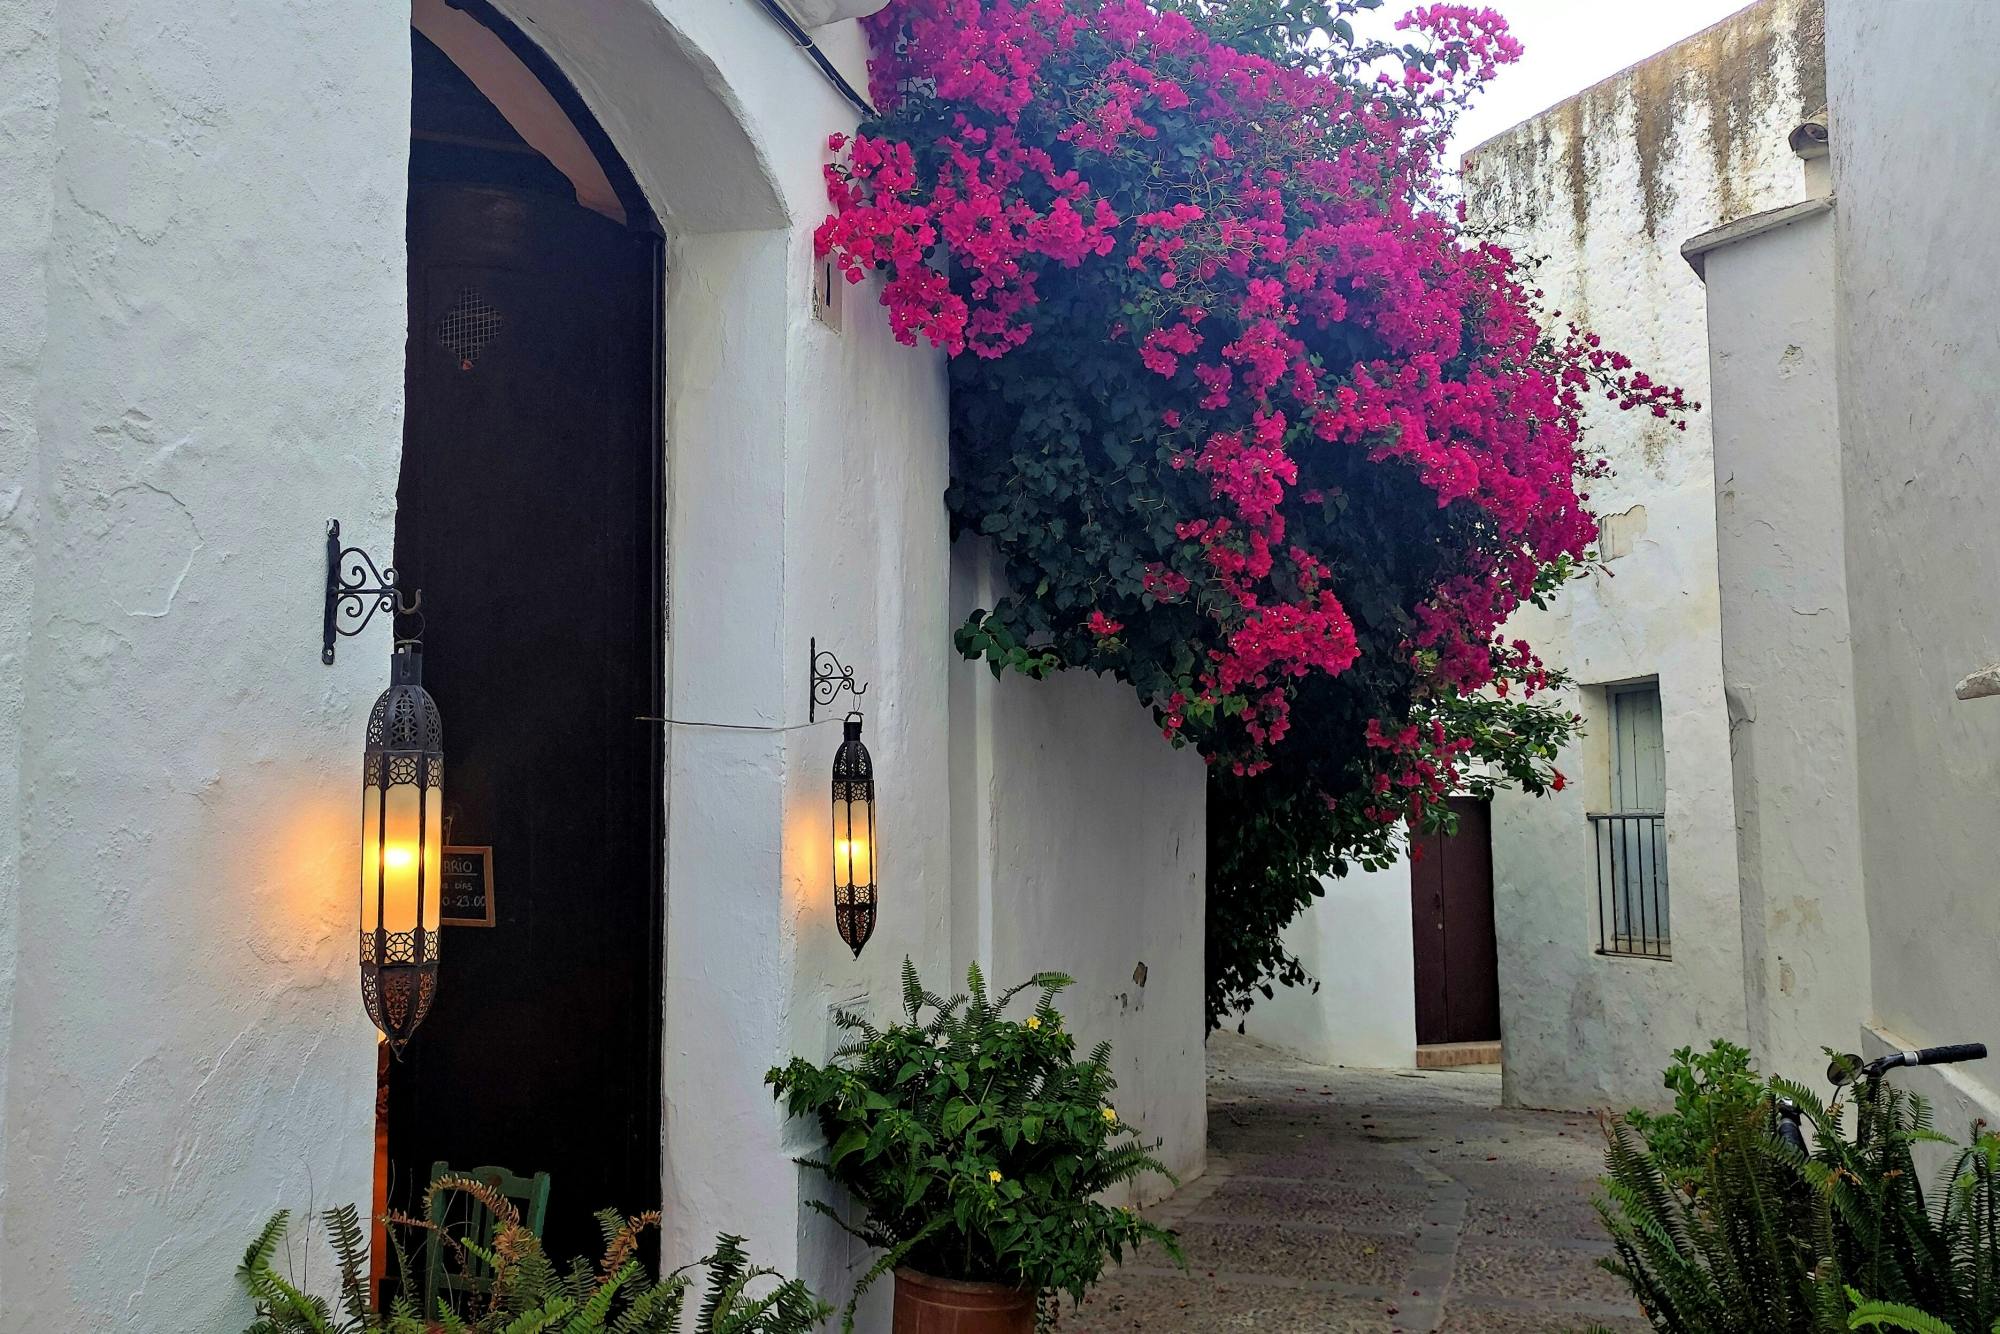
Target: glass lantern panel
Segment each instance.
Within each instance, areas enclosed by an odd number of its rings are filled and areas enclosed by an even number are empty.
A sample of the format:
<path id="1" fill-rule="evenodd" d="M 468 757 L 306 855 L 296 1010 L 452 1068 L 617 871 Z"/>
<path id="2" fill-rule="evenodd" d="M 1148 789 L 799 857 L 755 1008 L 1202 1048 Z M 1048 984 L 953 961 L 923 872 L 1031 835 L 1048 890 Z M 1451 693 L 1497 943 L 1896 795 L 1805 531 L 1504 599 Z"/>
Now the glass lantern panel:
<path id="1" fill-rule="evenodd" d="M 363 787 L 363 817 L 361 837 L 360 912 L 359 922 L 362 932 L 372 932 L 378 927 L 378 873 L 380 865 L 379 851 L 381 840 L 382 806 L 383 791 L 379 785 L 368 784 Z"/>
<path id="2" fill-rule="evenodd" d="M 362 928 L 373 929 L 377 926 L 378 876 L 381 906 L 379 927 L 392 933 L 413 931 L 417 925 L 417 893 L 420 846 L 418 823 L 424 792 L 413 784 L 392 784 L 387 790 L 365 787 L 362 844 Z M 422 848 L 426 885 L 434 890 L 442 846 Z M 427 912 L 435 925 L 434 905 Z M 427 830 L 422 843 L 432 843 Z M 435 892 L 426 896 L 435 901 Z"/>
<path id="3" fill-rule="evenodd" d="M 874 883 L 874 872 L 871 813 L 866 802 L 839 800 L 834 803 L 834 876 L 836 884 L 842 886 L 864 886 Z"/>
<path id="4" fill-rule="evenodd" d="M 422 794 L 427 801 L 423 824 L 423 897 L 422 912 L 424 929 L 431 934 L 437 932 L 440 924 L 442 895 L 441 883 L 443 837 L 442 826 L 443 797 L 441 787 L 433 786 Z"/>

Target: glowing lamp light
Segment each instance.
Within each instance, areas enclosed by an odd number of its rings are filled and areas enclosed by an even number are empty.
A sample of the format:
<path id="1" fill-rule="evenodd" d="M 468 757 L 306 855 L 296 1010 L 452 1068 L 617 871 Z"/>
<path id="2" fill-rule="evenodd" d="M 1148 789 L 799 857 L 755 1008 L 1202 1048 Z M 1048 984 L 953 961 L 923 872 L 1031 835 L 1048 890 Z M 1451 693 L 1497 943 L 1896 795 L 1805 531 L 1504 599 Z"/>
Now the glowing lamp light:
<path id="1" fill-rule="evenodd" d="M 371 1020 L 398 1055 L 428 1011 L 436 993 L 443 837 L 442 728 L 437 706 L 421 684 L 421 651 L 412 643 L 398 643 L 393 654 L 391 682 L 370 711 L 364 755 L 359 939 L 363 1000 Z"/>
<path id="2" fill-rule="evenodd" d="M 840 936 L 858 957 L 875 928 L 877 912 L 875 837 L 875 793 L 871 757 L 861 739 L 862 715 L 853 711 L 844 721 L 844 738 L 835 755 L 832 779 L 834 920 Z"/>

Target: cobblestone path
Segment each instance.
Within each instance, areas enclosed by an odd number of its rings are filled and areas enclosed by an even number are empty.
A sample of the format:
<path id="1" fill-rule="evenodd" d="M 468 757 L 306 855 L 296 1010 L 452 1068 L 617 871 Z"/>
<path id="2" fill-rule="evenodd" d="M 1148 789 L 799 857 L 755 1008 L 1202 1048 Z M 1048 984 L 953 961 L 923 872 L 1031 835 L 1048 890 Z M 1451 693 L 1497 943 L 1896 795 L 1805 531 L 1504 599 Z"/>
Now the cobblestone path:
<path id="1" fill-rule="evenodd" d="M 1561 1334 L 1600 1327 L 1623 1333 L 1648 1329 L 1620 1283 L 1594 1265 L 1609 1250 L 1590 1201 L 1601 1164 L 1601 1133 L 1593 1115 L 1499 1110 L 1499 1075 L 1488 1071 L 1397 1073 L 1304 1064 L 1231 1033 L 1210 1039 L 1210 1169 L 1151 1213 L 1181 1232 L 1190 1265 L 1185 1274 L 1153 1251 L 1110 1273 L 1079 1311 L 1064 1313 L 1061 1334 L 1261 1332 Z"/>

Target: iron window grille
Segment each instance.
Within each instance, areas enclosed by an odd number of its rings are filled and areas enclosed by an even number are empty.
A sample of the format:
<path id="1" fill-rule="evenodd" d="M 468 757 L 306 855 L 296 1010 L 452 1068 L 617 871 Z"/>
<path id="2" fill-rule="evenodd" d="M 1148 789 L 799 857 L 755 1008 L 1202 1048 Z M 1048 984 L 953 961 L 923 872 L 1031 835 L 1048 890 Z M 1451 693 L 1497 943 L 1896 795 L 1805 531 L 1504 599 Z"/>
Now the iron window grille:
<path id="1" fill-rule="evenodd" d="M 1669 930 L 1665 817 L 1662 811 L 1588 812 L 1595 848 L 1600 955 L 1671 959 L 1671 935 Z"/>

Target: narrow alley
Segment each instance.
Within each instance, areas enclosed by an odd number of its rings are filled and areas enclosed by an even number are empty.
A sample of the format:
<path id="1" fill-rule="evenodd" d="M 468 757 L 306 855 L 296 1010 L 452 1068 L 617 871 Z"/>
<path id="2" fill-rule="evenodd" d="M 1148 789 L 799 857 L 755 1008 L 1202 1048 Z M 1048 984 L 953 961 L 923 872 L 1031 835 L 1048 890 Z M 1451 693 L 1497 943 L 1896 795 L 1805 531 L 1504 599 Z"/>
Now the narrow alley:
<path id="1" fill-rule="evenodd" d="M 1591 1202 L 1600 1165 L 1601 1132 L 1593 1115 L 1498 1110 L 1499 1076 L 1489 1070 L 1398 1073 L 1308 1065 L 1229 1032 L 1210 1038 L 1210 1164 L 1207 1173 L 1160 1207 L 1158 1215 L 1181 1232 L 1190 1265 L 1185 1275 L 1155 1253 L 1111 1272 L 1078 1312 L 1065 1314 L 1062 1334 L 1241 1331 L 1347 1334 L 1441 1331 L 1457 1334 L 1556 1334 L 1647 1329 L 1619 1282 L 1595 1266 L 1608 1247 Z"/>

